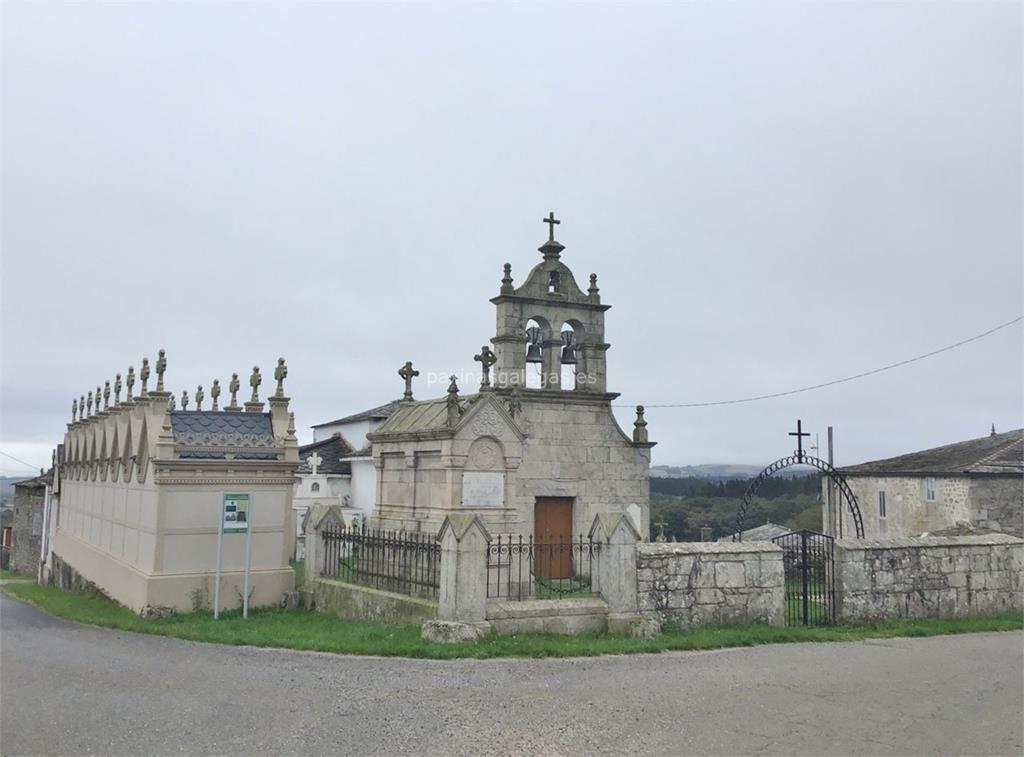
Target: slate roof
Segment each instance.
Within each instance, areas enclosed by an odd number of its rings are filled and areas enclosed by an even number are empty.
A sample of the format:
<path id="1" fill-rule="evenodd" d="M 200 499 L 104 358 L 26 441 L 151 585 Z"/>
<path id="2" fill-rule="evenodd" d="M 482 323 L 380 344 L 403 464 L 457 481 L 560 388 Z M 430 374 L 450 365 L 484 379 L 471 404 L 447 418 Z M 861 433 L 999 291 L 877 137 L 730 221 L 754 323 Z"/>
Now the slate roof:
<path id="1" fill-rule="evenodd" d="M 841 468 L 840 472 L 847 475 L 955 475 L 999 474 L 1024 475 L 1024 428 L 987 436 L 899 456 Z"/>
<path id="2" fill-rule="evenodd" d="M 299 458 L 303 461 L 297 471 L 299 475 L 311 473 L 310 467 L 305 461 L 315 453 L 323 460 L 318 467 L 318 474 L 335 475 L 351 475 L 351 463 L 341 458 L 352 454 L 353 450 L 338 433 L 327 439 L 299 447 Z"/>
<path id="3" fill-rule="evenodd" d="M 53 468 L 49 469 L 51 470 L 34 477 L 14 482 L 14 487 L 25 488 L 41 488 L 52 484 Z"/>
<path id="4" fill-rule="evenodd" d="M 793 529 L 769 522 L 759 526 L 745 530 L 741 532 L 743 541 L 768 541 L 778 536 L 791 532 Z M 732 541 L 735 534 L 731 534 L 717 540 L 720 542 Z"/>
<path id="5" fill-rule="evenodd" d="M 277 459 L 270 413 L 260 413 L 217 411 L 179 411 L 171 411 L 171 427 L 176 445 L 191 446 L 207 448 L 212 447 L 248 448 L 244 451 L 234 453 L 235 459 Z M 223 459 L 225 452 L 212 449 L 182 450 L 179 457 L 191 459 Z"/>
<path id="6" fill-rule="evenodd" d="M 448 429 L 447 420 L 447 397 L 437 399 L 399 403 L 399 407 L 394 412 L 372 435 L 418 433 Z M 480 396 L 480 394 L 460 396 L 460 403 L 465 413 Z"/>
<path id="7" fill-rule="evenodd" d="M 346 423 L 351 423 L 366 420 L 384 420 L 390 417 L 395 410 L 402 404 L 402 400 L 394 400 L 386 404 L 358 413 L 327 422 L 314 425 L 310 428 L 318 428 L 331 425 Z"/>

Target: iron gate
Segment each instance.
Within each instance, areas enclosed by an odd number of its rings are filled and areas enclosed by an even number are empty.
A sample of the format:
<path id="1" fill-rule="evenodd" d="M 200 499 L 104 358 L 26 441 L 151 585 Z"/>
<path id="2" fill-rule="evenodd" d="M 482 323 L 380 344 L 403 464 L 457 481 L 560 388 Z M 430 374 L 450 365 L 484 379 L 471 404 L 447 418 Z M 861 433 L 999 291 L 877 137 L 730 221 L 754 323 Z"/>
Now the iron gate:
<path id="1" fill-rule="evenodd" d="M 772 541 L 783 549 L 785 609 L 785 625 L 829 625 L 835 623 L 834 539 L 828 535 L 808 530 L 798 530 L 773 538 Z"/>

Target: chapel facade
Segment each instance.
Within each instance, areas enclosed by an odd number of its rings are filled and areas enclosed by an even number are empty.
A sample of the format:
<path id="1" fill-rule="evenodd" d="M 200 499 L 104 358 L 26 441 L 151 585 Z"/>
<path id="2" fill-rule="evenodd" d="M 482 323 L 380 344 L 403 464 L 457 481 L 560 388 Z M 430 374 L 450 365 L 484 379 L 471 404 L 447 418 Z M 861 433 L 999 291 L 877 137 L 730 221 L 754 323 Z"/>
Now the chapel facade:
<path id="1" fill-rule="evenodd" d="M 479 515 L 493 534 L 519 534 L 541 538 L 569 538 L 586 534 L 598 512 L 627 512 L 642 535 L 649 529 L 649 471 L 651 450 L 641 406 L 631 435 L 624 433 L 612 413 L 612 401 L 619 395 L 608 391 L 604 318 L 611 305 L 602 303 L 594 273 L 585 292 L 560 257 L 564 247 L 554 237 L 554 214 L 545 220 L 551 227 L 548 240 L 539 248 L 542 258 L 519 287 L 514 285 L 510 264 L 505 264 L 499 292 L 491 301 L 496 309 L 496 333 L 474 358 L 482 365 L 482 380 L 478 392 L 462 396 L 453 376 L 446 397 L 416 402 L 412 396 L 412 381 L 417 373 L 409 362 L 398 372 L 406 381 L 405 398 L 380 427 L 368 435 L 377 476 L 376 505 L 372 522 L 380 528 L 436 532 L 447 515 L 458 512 Z"/>

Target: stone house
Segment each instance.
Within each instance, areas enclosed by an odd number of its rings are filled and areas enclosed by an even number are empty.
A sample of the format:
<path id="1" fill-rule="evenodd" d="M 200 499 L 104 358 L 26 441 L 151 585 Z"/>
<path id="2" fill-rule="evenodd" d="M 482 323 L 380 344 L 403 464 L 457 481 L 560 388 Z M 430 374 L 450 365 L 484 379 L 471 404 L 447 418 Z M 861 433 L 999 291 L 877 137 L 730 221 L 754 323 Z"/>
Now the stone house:
<path id="1" fill-rule="evenodd" d="M 283 392 L 284 362 L 279 360 L 277 392 L 269 399 L 269 413 L 257 395 L 261 379 L 257 368 L 251 377 L 252 395 L 242 408 L 236 401 L 237 376 L 231 382 L 231 404 L 217 410 L 218 385 L 211 386 L 212 410 L 188 410 L 184 393 L 180 410 L 172 409 L 171 393 L 163 390 L 164 351 L 157 362 L 157 389 L 147 391 L 148 362 L 140 372 L 142 392 L 133 398 L 134 371 L 129 368 L 126 400 L 120 401 L 120 374 L 115 382 L 112 403 L 108 384 L 100 406 L 100 389 L 81 404 L 81 416 L 77 416 L 77 401 L 64 439 L 59 498 L 51 544 L 52 580 L 62 586 L 88 582 L 135 611 L 164 607 L 184 611 L 211 606 L 218 588 L 215 584 L 219 536 L 222 531 L 220 609 L 237 608 L 241 602 L 248 552 L 250 606 L 277 605 L 294 586 L 294 574 L 287 562 L 295 541 L 291 505 L 295 472 L 299 463 L 293 419 Z M 239 509 L 238 501 L 248 501 L 247 509 Z M 201 408 L 201 389 L 195 399 Z"/>
<path id="2" fill-rule="evenodd" d="M 416 372 L 409 362 L 399 373 L 406 381 L 405 397 L 377 429 L 368 434 L 377 475 L 374 524 L 388 529 L 436 532 L 448 514 L 478 514 L 491 533 L 562 537 L 586 534 L 598 513 L 627 512 L 640 534 L 649 532 L 649 469 L 651 448 L 641 407 L 631 437 L 617 423 L 610 404 L 619 395 L 607 390 L 604 317 L 610 306 L 601 302 L 596 275 L 591 275 L 588 291 L 581 291 L 571 270 L 561 260 L 562 245 L 551 236 L 539 249 L 543 256 L 520 287 L 514 287 L 510 264 L 506 264 L 498 295 L 490 300 L 496 307 L 497 333 L 474 359 L 482 364 L 480 391 L 461 396 L 454 375 L 446 397 L 414 402 L 411 387 Z"/>
<path id="3" fill-rule="evenodd" d="M 44 529 L 44 521 L 46 505 L 53 479 L 53 469 L 36 477 L 20 481 L 15 484 L 14 511 L 12 523 L 10 569 L 15 572 L 36 575 L 39 570 Z"/>
<path id="4" fill-rule="evenodd" d="M 987 530 L 1024 537 L 1024 429 L 997 434 L 993 428 L 991 435 L 894 457 L 846 467 L 840 469 L 858 500 L 866 538 L 907 537 L 953 530 Z M 852 536 L 855 532 L 849 513 L 844 511 L 838 535 Z M 827 502 L 828 480 L 823 480 L 823 501 Z M 825 512 L 823 520 L 827 524 L 830 520 Z"/>

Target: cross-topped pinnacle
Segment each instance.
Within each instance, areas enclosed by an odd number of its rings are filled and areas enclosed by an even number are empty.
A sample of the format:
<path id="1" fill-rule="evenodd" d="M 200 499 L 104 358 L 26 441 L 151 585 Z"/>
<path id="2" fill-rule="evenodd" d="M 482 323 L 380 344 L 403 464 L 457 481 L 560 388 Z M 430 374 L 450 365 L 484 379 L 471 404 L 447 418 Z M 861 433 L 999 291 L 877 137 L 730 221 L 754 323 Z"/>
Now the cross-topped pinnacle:
<path id="1" fill-rule="evenodd" d="M 318 468 L 324 460 L 315 452 L 307 458 L 306 461 L 312 475 L 317 475 Z"/>
<path id="2" fill-rule="evenodd" d="M 559 224 L 562 222 L 556 219 L 555 215 L 552 210 L 547 218 L 542 219 L 542 223 L 543 222 L 549 225 L 549 241 L 555 241 L 554 232 L 554 226 Z"/>
<path id="3" fill-rule="evenodd" d="M 810 432 L 802 432 L 802 421 L 798 419 L 797 424 L 797 432 L 789 432 L 789 435 L 797 437 L 798 445 L 796 452 L 798 460 L 802 460 L 804 456 L 802 445 L 802 437 L 810 437 Z"/>

